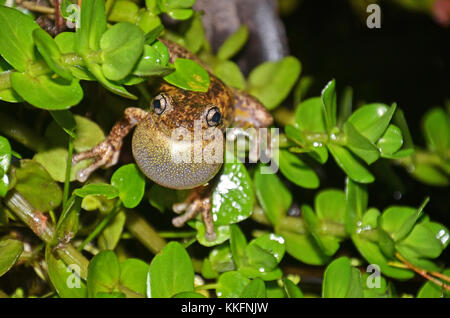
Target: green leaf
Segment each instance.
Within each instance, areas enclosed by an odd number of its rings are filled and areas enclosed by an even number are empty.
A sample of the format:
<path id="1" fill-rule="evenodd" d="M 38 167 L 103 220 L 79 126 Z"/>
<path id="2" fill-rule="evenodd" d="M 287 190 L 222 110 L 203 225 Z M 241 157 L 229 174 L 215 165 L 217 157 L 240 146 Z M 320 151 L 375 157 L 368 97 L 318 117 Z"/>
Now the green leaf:
<path id="1" fill-rule="evenodd" d="M 195 15 L 182 26 L 184 30 L 183 34 L 188 48 L 191 52 L 195 54 L 202 48 L 205 43 L 206 38 L 205 37 L 205 32 L 202 21 L 202 16 L 201 12 L 196 12 Z"/>
<path id="2" fill-rule="evenodd" d="M 77 137 L 75 133 L 76 125 L 75 119 L 73 115 L 70 111 L 66 110 L 61 110 L 57 111 L 50 111 L 50 113 L 53 118 L 58 124 L 61 128 L 63 128 L 71 137 L 75 138 Z"/>
<path id="3" fill-rule="evenodd" d="M 327 131 L 331 131 L 332 128 L 335 127 L 336 123 L 337 106 L 336 87 L 335 89 L 336 83 L 334 79 L 328 83 L 322 91 L 321 98 L 325 113 L 325 119 Z"/>
<path id="4" fill-rule="evenodd" d="M 329 150 L 333 156 L 336 162 L 343 171 L 353 180 L 357 182 L 364 183 L 370 183 L 374 181 L 374 177 L 364 165 L 357 159 L 345 148 L 335 144 L 328 144 L 327 146 Z"/>
<path id="5" fill-rule="evenodd" d="M 360 272 L 351 266 L 350 261 L 347 257 L 340 257 L 330 263 L 325 271 L 323 284 L 322 295 L 325 298 L 350 298 L 363 297 L 363 292 Z"/>
<path id="6" fill-rule="evenodd" d="M 377 264 L 380 268 L 382 274 L 390 277 L 405 280 L 413 277 L 414 273 L 410 270 L 392 267 L 388 264 L 388 260 L 381 251 L 378 244 L 365 239 L 357 235 L 352 235 L 353 242 L 361 255 L 366 259 L 368 263 L 373 264 Z"/>
<path id="7" fill-rule="evenodd" d="M 116 188 L 111 185 L 104 183 L 91 183 L 86 185 L 85 185 L 81 188 L 75 189 L 73 193 L 73 194 L 83 198 L 87 196 L 88 195 L 100 195 L 106 197 L 107 199 L 111 199 L 115 198 L 119 196 L 119 192 Z"/>
<path id="8" fill-rule="evenodd" d="M 217 52 L 217 57 L 222 60 L 228 60 L 240 51 L 245 44 L 248 38 L 249 31 L 246 25 L 241 25 L 237 30 L 226 39 L 220 47 Z"/>
<path id="9" fill-rule="evenodd" d="M 53 148 L 48 150 L 42 151 L 34 155 L 33 160 L 41 164 L 47 171 L 53 180 L 60 182 L 65 182 L 65 171 L 67 163 L 68 155 L 68 150 L 64 148 Z M 76 172 L 84 168 L 88 167 L 92 160 L 85 160 L 77 163 L 71 166 L 70 181 L 76 181 Z"/>
<path id="10" fill-rule="evenodd" d="M 178 20 L 186 20 L 190 18 L 193 14 L 193 10 L 189 9 L 174 9 L 166 12 L 172 18 Z"/>
<path id="11" fill-rule="evenodd" d="M 362 274 L 362 281 L 366 283 L 363 284 L 363 288 L 364 298 L 392 298 L 392 290 L 391 286 L 387 283 L 385 278 L 380 275 L 378 275 L 372 270 Z M 379 280 L 379 286 L 377 283 Z"/>
<path id="12" fill-rule="evenodd" d="M 104 229 L 98 238 L 98 244 L 101 250 L 114 250 L 118 243 L 121 237 L 126 220 L 126 216 L 125 211 L 122 210 L 115 216 L 113 220 L 112 219 Z"/>
<path id="13" fill-rule="evenodd" d="M 120 284 L 125 287 L 133 291 L 142 295 L 146 295 L 146 287 L 149 265 L 142 260 L 133 258 L 129 258 L 120 263 Z"/>
<path id="14" fill-rule="evenodd" d="M 193 91 L 203 92 L 207 92 L 209 88 L 210 82 L 210 78 L 208 72 L 204 69 L 198 64 L 194 61 L 188 59 L 178 58 L 174 61 L 176 71 L 164 77 L 165 80 L 169 83 L 180 88 Z"/>
<path id="15" fill-rule="evenodd" d="M 103 59 L 102 70 L 105 77 L 111 80 L 120 80 L 126 77 L 131 71 L 135 65 L 142 53 L 144 45 L 144 32 L 137 26 L 127 22 L 122 22 L 114 25 L 105 32 L 101 38 L 100 43 L 100 47 L 102 50 Z"/>
<path id="16" fill-rule="evenodd" d="M 243 259 L 245 255 L 245 250 L 247 246 L 247 241 L 244 234 L 243 233 L 240 229 L 238 225 L 231 225 L 230 228 L 230 246 L 233 260 L 237 267 L 240 267 L 243 261 Z"/>
<path id="17" fill-rule="evenodd" d="M 9 239 L 0 240 L 0 277 L 6 273 L 17 261 L 23 250 L 23 243 L 17 240 Z"/>
<path id="18" fill-rule="evenodd" d="M 86 285 L 84 281 L 80 278 L 79 273 L 80 269 L 75 265 L 69 267 L 61 260 L 55 257 L 52 252 L 53 247 L 47 244 L 45 251 L 45 261 L 47 266 L 49 278 L 57 293 L 59 297 L 64 298 L 86 298 L 88 294 Z"/>
<path id="19" fill-rule="evenodd" d="M 194 272 L 191 260 L 185 249 L 178 242 L 171 242 L 165 246 L 159 254 L 155 256 L 150 265 L 148 276 L 148 282 L 149 286 L 147 286 L 148 295 L 147 296 L 151 298 L 168 298 L 182 292 L 189 292 L 194 290 Z"/>
<path id="20" fill-rule="evenodd" d="M 413 228 L 416 222 L 422 214 L 420 210 L 408 207 L 398 206 L 391 206 L 386 209 L 383 213 L 380 218 L 380 225 L 385 231 L 389 233 L 392 238 L 396 241 L 402 240 Z"/>
<path id="21" fill-rule="evenodd" d="M 342 190 L 329 189 L 325 190 L 321 190 L 315 198 L 315 211 L 319 219 L 334 222 L 339 224 L 345 223 L 346 205 L 346 201 L 345 194 Z"/>
<path id="22" fill-rule="evenodd" d="M 225 60 L 227 61 L 220 61 L 214 65 L 214 74 L 228 86 L 236 88 L 241 90 L 245 89 L 246 84 L 245 79 L 237 64 L 231 61 Z"/>
<path id="23" fill-rule="evenodd" d="M 119 285 L 120 273 L 120 265 L 116 255 L 111 251 L 102 251 L 95 256 L 89 263 L 87 281 L 88 295 L 90 298 L 101 297 L 100 293 L 105 293 L 110 294 L 117 291 Z"/>
<path id="24" fill-rule="evenodd" d="M 75 52 L 76 38 L 76 34 L 73 32 L 62 32 L 55 37 L 54 40 L 58 47 L 60 52 L 63 54 L 69 54 Z M 74 66 L 67 66 L 72 74 L 74 76 L 79 79 L 84 80 L 95 80 L 95 77 L 89 72 L 85 66 L 78 65 Z"/>
<path id="25" fill-rule="evenodd" d="M 20 167 L 16 169 L 17 184 L 16 184 L 15 189 L 24 196 L 24 197 L 37 211 L 44 212 L 51 210 L 53 210 L 59 206 L 62 200 L 62 192 L 58 185 L 52 179 L 45 169 L 38 163 L 32 160 L 20 160 Z"/>
<path id="26" fill-rule="evenodd" d="M 450 296 L 450 292 L 446 290 L 442 287 L 437 285 L 430 281 L 427 281 L 420 289 L 417 295 L 417 298 L 444 298 L 442 297 L 449 298 Z M 447 276 L 450 276 L 450 270 L 446 268 L 442 273 Z"/>
<path id="27" fill-rule="evenodd" d="M 427 143 L 429 149 L 444 154 L 447 152 L 450 147 L 450 125 L 449 116 L 443 109 L 439 108 L 435 108 L 428 111 L 424 117 L 423 122 L 423 127 L 424 133 Z"/>
<path id="28" fill-rule="evenodd" d="M 116 170 L 111 178 L 111 185 L 118 189 L 120 199 L 126 208 L 133 208 L 137 206 L 143 198 L 145 189 L 145 178 L 138 168 L 136 164 L 130 164 L 122 166 Z"/>
<path id="29" fill-rule="evenodd" d="M 438 225 L 437 230 L 432 222 L 423 222 L 416 225 L 405 239 L 404 239 L 396 245 L 397 250 L 402 254 L 409 259 L 408 255 L 415 258 L 435 258 L 440 255 L 448 242 L 449 233 L 447 229 L 441 225 L 434 223 Z M 442 243 L 442 238 L 444 238 L 445 244 Z"/>
<path id="30" fill-rule="evenodd" d="M 143 53 L 138 61 L 136 66 L 133 72 L 134 75 L 141 76 L 153 76 L 155 75 L 164 76 L 174 71 L 174 69 L 167 66 L 169 59 L 169 52 L 166 46 L 161 42 L 158 41 L 151 45 L 144 45 Z"/>
<path id="31" fill-rule="evenodd" d="M 381 229 L 378 229 L 378 244 L 383 254 L 392 259 L 395 255 L 395 244 L 394 240 L 390 237 L 388 233 Z"/>
<path id="32" fill-rule="evenodd" d="M 74 115 L 76 125 L 75 134 L 76 132 L 76 137 L 73 141 L 74 148 L 77 152 L 81 152 L 89 150 L 104 140 L 105 136 L 103 130 L 93 121 L 84 117 L 78 115 Z M 48 127 L 45 133 L 45 136 L 52 146 L 61 147 L 67 147 L 68 141 L 68 137 L 56 124 L 52 122 Z"/>
<path id="33" fill-rule="evenodd" d="M 272 224 L 277 225 L 285 216 L 292 203 L 292 196 L 290 192 L 275 174 L 265 174 L 261 173 L 262 166 L 259 166 L 254 175 L 255 192 L 261 206 Z"/>
<path id="34" fill-rule="evenodd" d="M 86 1 L 81 8 L 80 19 L 80 27 L 76 31 L 76 51 L 85 58 L 87 58 L 87 54 L 91 51 L 98 51 L 100 48 L 100 40 L 106 29 L 106 21 L 105 2 L 102 0 L 94 0 L 90 1 Z"/>
<path id="35" fill-rule="evenodd" d="M 232 252 L 229 245 L 223 244 L 211 250 L 207 259 L 205 259 L 205 262 L 208 262 L 212 269 L 217 275 L 211 278 L 217 278 L 219 273 L 235 270 L 236 268 L 235 264 L 233 260 Z M 235 227 L 236 225 L 230 226 Z M 231 235 L 230 238 L 231 241 Z M 203 269 L 202 272 L 203 274 Z"/>
<path id="36" fill-rule="evenodd" d="M 378 148 L 370 141 L 360 133 L 356 129 L 349 121 L 344 124 L 344 131 L 346 138 L 346 146 L 355 154 L 361 159 L 365 161 L 369 165 L 376 161 L 380 155 Z"/>
<path id="37" fill-rule="evenodd" d="M 135 2 L 131 1 L 126 1 L 120 0 L 118 1 L 114 1 L 112 8 L 107 8 L 108 16 L 109 21 L 121 22 L 125 22 L 136 23 L 137 17 L 138 17 L 139 7 Z"/>
<path id="38" fill-rule="evenodd" d="M 219 298 L 239 298 L 242 293 L 246 287 L 251 281 L 243 274 L 239 272 L 235 271 L 230 271 L 221 275 L 218 280 L 218 286 L 216 289 L 216 293 Z"/>
<path id="39" fill-rule="evenodd" d="M 283 284 L 284 290 L 288 298 L 304 298 L 304 296 L 302 292 L 299 287 L 295 284 L 289 279 L 288 278 L 284 278 L 283 280 Z"/>
<path id="40" fill-rule="evenodd" d="M 356 232 L 359 226 L 358 225 L 362 218 L 367 208 L 368 200 L 368 195 L 367 191 L 366 186 L 353 181 L 349 178 L 347 178 L 346 191 L 346 202 L 345 227 L 348 234 L 352 234 Z"/>
<path id="41" fill-rule="evenodd" d="M 61 63 L 60 59 L 61 57 L 61 53 L 56 43 L 52 37 L 46 32 L 42 29 L 38 28 L 33 31 L 33 39 L 39 52 L 44 59 L 48 66 L 57 74 L 67 80 L 72 81 L 73 77 L 69 69 L 65 65 Z"/>
<path id="42" fill-rule="evenodd" d="M 1 136 L 0 137 L 0 177 L 1 175 L 0 184 L 0 196 L 3 197 L 5 196 L 9 188 L 10 182 L 9 177 L 7 173 L 9 169 L 11 161 L 11 154 L 12 150 L 9 141 L 5 137 Z"/>
<path id="43" fill-rule="evenodd" d="M 0 6 L 0 40 L 0 55 L 13 67 L 20 72 L 26 71 L 30 63 L 32 63 L 36 58 L 34 48 L 34 42 L 32 36 L 33 30 L 39 28 L 39 25 L 34 21 L 32 17 L 26 15 L 15 9 L 2 6 Z"/>
<path id="44" fill-rule="evenodd" d="M 316 132 L 317 133 L 326 132 L 325 112 L 320 97 L 314 97 L 306 100 L 300 103 L 297 107 L 295 114 L 295 119 L 299 129 L 304 132 L 312 133 Z"/>
<path id="45" fill-rule="evenodd" d="M 327 148 L 323 146 L 321 142 L 314 142 L 311 144 L 304 139 L 302 131 L 295 127 L 288 124 L 285 128 L 285 132 L 286 136 L 292 140 L 301 147 L 299 153 L 306 153 L 314 159 L 323 165 L 328 159 L 328 153 Z M 289 151 L 296 152 L 291 147 Z"/>
<path id="46" fill-rule="evenodd" d="M 394 114 L 396 109 L 396 105 L 395 103 L 390 107 L 384 104 L 375 103 L 377 104 L 370 104 L 363 106 L 357 110 L 349 117 L 348 122 L 351 122 L 358 131 L 364 136 L 372 142 L 376 143 L 383 134 L 387 128 Z"/>
<path id="47" fill-rule="evenodd" d="M 13 103 L 20 102 L 24 100 L 11 88 L 3 88 L 5 89 L 0 89 L 0 101 L 12 102 Z M 0 56 L 0 73 L 9 72 L 7 71 L 11 71 L 14 69 Z"/>
<path id="48" fill-rule="evenodd" d="M 215 240 L 211 241 L 207 238 L 206 237 L 206 229 L 204 223 L 201 221 L 196 221 L 193 226 L 196 230 L 197 228 L 197 233 L 196 237 L 198 241 L 201 245 L 206 246 L 208 247 L 217 245 L 222 243 L 229 239 L 230 233 L 230 227 L 229 225 L 225 225 L 215 226 L 214 228 L 216 235 L 216 236 Z"/>
<path id="49" fill-rule="evenodd" d="M 255 279 L 248 283 L 243 290 L 240 295 L 240 298 L 266 298 L 266 294 L 265 285 L 263 280 L 259 278 L 255 278 Z"/>
<path id="50" fill-rule="evenodd" d="M 293 154 L 286 150 L 279 150 L 279 164 L 280 170 L 286 178 L 292 182 L 297 185 L 305 188 L 314 189 L 319 186 L 320 181 L 317 175 L 312 168 L 311 168 L 300 159 L 297 155 Z"/>
<path id="51" fill-rule="evenodd" d="M 426 184 L 437 186 L 446 186 L 450 184 L 450 180 L 448 176 L 443 172 L 434 166 L 429 164 L 423 163 L 416 163 L 411 173 L 415 178 L 422 182 Z"/>
<path id="52" fill-rule="evenodd" d="M 381 138 L 377 141 L 377 146 L 380 150 L 382 156 L 388 156 L 393 154 L 401 148 L 403 144 L 403 140 L 401 130 L 397 126 L 390 124 L 387 129 Z"/>
<path id="53" fill-rule="evenodd" d="M 245 249 L 246 259 L 249 266 L 253 268 L 262 273 L 269 272 L 275 269 L 277 265 L 277 261 L 275 257 L 271 253 L 267 251 L 263 248 L 257 245 L 253 244 L 249 244 Z M 239 269 L 242 270 L 242 268 Z"/>
<path id="54" fill-rule="evenodd" d="M 321 265 L 326 264 L 330 257 L 326 255 L 320 248 L 313 237 L 307 234 L 298 234 L 293 232 L 287 231 L 282 231 L 278 234 L 282 235 L 285 240 L 286 248 L 287 253 L 299 260 L 307 264 L 312 265 Z"/>
<path id="55" fill-rule="evenodd" d="M 339 239 L 330 235 L 322 234 L 321 229 L 321 225 L 320 221 L 314 212 L 309 205 L 302 205 L 301 209 L 302 211 L 303 218 L 309 231 L 316 241 L 319 246 L 323 251 L 326 255 L 331 256 L 336 253 L 339 248 Z"/>
<path id="56" fill-rule="evenodd" d="M 237 160 L 235 163 L 225 163 L 224 166 L 223 171 L 213 192 L 211 200 L 212 204 L 212 214 L 215 225 L 227 225 L 240 222 L 248 218 L 252 213 L 254 202 L 254 196 L 251 179 L 243 163 Z"/>
<path id="57" fill-rule="evenodd" d="M 83 91 L 78 80 L 69 81 L 60 77 L 54 78 L 48 75 L 41 75 L 36 77 L 28 73 L 21 73 L 15 72 L 11 74 L 11 84 L 14 90 L 26 101 L 34 106 L 44 109 L 53 110 L 66 109 L 79 103 L 83 97 Z"/>
<path id="58" fill-rule="evenodd" d="M 276 235 L 272 233 L 268 233 L 261 236 L 251 241 L 249 245 L 253 245 L 257 246 L 273 256 L 277 263 L 277 264 L 281 262 L 285 252 L 285 241 L 283 237 Z"/>
<path id="59" fill-rule="evenodd" d="M 277 107 L 287 96 L 295 84 L 300 74 L 301 68 L 301 64 L 294 56 L 288 56 L 277 62 L 266 62 L 253 69 L 248 78 L 249 92 L 260 100 L 264 104 L 267 109 L 271 110 Z"/>
<path id="60" fill-rule="evenodd" d="M 444 294 L 444 289 L 441 287 L 430 281 L 427 281 L 420 289 L 417 295 L 417 298 L 443 298 Z"/>
<path id="61" fill-rule="evenodd" d="M 78 230 L 79 224 L 79 217 L 81 206 L 82 199 L 72 195 L 65 205 L 65 210 L 61 213 L 56 226 L 56 231 L 55 235 L 53 239 L 52 246 L 58 244 L 60 241 L 74 238 Z"/>

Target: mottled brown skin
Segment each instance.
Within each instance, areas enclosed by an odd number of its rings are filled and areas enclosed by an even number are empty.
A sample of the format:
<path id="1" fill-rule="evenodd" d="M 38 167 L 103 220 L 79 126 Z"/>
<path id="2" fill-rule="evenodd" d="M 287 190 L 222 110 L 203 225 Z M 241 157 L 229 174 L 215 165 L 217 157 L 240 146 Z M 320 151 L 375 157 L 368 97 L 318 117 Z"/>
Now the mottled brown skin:
<path id="1" fill-rule="evenodd" d="M 211 187 L 207 184 L 219 171 L 222 164 L 201 162 L 197 163 L 173 162 L 170 150 L 174 143 L 172 136 L 174 129 L 184 127 L 190 133 L 194 134 L 194 121 L 200 120 L 202 132 L 207 131 L 210 127 L 206 118 L 209 111 L 214 108 L 219 109 L 221 116 L 220 121 L 215 127 L 222 133 L 230 126 L 244 127 L 269 127 L 272 122 L 272 117 L 255 98 L 247 94 L 228 87 L 211 73 L 210 69 L 188 51 L 175 43 L 165 40 L 160 40 L 168 47 L 171 57 L 172 64 L 176 58 L 186 58 L 194 60 L 208 70 L 211 82 L 207 93 L 189 91 L 181 89 L 166 83 L 161 83 L 157 90 L 158 94 L 154 99 L 163 100 L 166 105 L 164 112 L 159 113 L 150 107 L 150 112 L 137 108 L 127 108 L 123 117 L 113 127 L 108 138 L 92 149 L 74 156 L 74 162 L 89 158 L 95 158 L 94 163 L 85 169 L 78 172 L 77 177 L 78 181 L 86 181 L 90 174 L 101 166 L 108 167 L 116 164 L 119 156 L 123 138 L 137 125 L 132 141 L 133 155 L 142 172 L 151 180 L 165 187 L 176 189 L 194 189 L 192 193 L 183 203 L 175 204 L 173 208 L 176 213 L 186 213 L 173 219 L 173 224 L 178 227 L 182 226 L 190 219 L 201 213 L 206 227 L 206 232 L 208 239 L 213 240 L 215 236 L 213 223 L 210 211 L 210 199 Z M 201 148 L 206 147 L 210 141 L 202 140 Z"/>

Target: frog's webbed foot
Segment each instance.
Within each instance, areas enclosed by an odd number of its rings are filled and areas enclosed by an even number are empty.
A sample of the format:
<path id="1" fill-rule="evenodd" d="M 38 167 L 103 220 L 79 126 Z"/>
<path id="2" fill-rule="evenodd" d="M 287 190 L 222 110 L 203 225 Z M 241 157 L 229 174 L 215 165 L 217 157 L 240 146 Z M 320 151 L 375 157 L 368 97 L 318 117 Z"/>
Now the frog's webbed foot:
<path id="1" fill-rule="evenodd" d="M 90 150 L 74 155 L 72 162 L 76 163 L 86 159 L 94 159 L 94 162 L 86 168 L 78 171 L 76 177 L 78 181 L 83 182 L 87 180 L 91 173 L 101 167 L 107 168 L 116 164 L 119 158 L 123 139 L 139 121 L 147 116 L 147 112 L 139 108 L 130 108 L 125 109 L 124 115 L 113 127 L 107 139 Z"/>
<path id="2" fill-rule="evenodd" d="M 194 218 L 201 213 L 202 217 L 206 230 L 206 236 L 207 240 L 211 241 L 215 240 L 216 236 L 214 229 L 214 227 L 211 210 L 210 191 L 210 187 L 205 186 L 194 189 L 192 192 L 186 199 L 184 202 L 174 204 L 173 207 L 174 212 L 182 215 L 176 217 L 172 220 L 172 224 L 176 227 L 182 227 L 185 223 Z"/>
<path id="3" fill-rule="evenodd" d="M 112 140 L 109 138 L 107 139 L 90 150 L 76 154 L 73 158 L 72 161 L 74 164 L 83 160 L 93 158 L 94 162 L 86 168 L 78 171 L 76 175 L 77 180 L 81 182 L 85 182 L 87 180 L 91 173 L 101 167 L 109 167 L 114 165 L 117 163 L 120 153 L 122 142 L 117 140 Z"/>

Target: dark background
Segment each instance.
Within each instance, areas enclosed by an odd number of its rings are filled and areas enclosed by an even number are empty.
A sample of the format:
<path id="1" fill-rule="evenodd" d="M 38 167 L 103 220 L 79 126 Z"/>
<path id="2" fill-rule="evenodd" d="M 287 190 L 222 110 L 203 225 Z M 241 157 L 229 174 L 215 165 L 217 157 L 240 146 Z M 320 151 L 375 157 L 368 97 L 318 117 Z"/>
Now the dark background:
<path id="1" fill-rule="evenodd" d="M 308 96 L 317 96 L 328 81 L 335 77 L 337 82 L 338 92 L 338 102 L 344 88 L 348 86 L 353 88 L 353 105 L 374 102 L 380 102 L 388 104 L 395 102 L 403 109 L 415 144 L 421 146 L 425 146 L 421 124 L 421 120 L 426 111 L 436 106 L 445 107 L 446 101 L 450 101 L 450 29 L 438 25 L 429 15 L 409 11 L 396 5 L 383 2 L 381 6 L 381 29 L 368 29 L 365 19 L 368 14 L 362 17 L 350 6 L 348 1 L 324 0 L 304 0 L 293 12 L 283 17 L 289 43 L 291 54 L 299 58 L 302 64 L 302 76 L 313 76 L 314 82 Z M 449 210 L 448 188 L 431 187 L 415 182 L 408 182 L 412 179 L 400 169 L 395 170 L 408 181 L 405 191 L 398 203 L 418 205 L 425 196 L 430 195 L 432 199 L 429 206 L 439 211 L 450 225 Z M 391 201 L 395 200 L 393 195 L 396 189 L 389 189 Z M 340 185 L 332 180 L 327 181 L 332 185 Z M 387 191 L 379 189 L 378 193 Z"/>
<path id="2" fill-rule="evenodd" d="M 427 14 L 408 11 L 403 8 L 385 1 L 381 3 L 381 29 L 369 29 L 366 25 L 367 14 L 361 16 L 350 5 L 348 1 L 324 0 L 304 0 L 293 12 L 282 17 L 287 33 L 291 54 L 299 58 L 302 64 L 302 76 L 313 76 L 314 83 L 307 97 L 320 95 L 321 90 L 329 80 L 336 78 L 338 91 L 338 102 L 346 86 L 353 87 L 353 106 L 364 103 L 379 102 L 389 104 L 396 102 L 403 109 L 415 144 L 421 146 L 425 146 L 421 124 L 421 120 L 426 111 L 436 106 L 445 107 L 446 102 L 450 101 L 450 29 L 439 25 Z M 428 186 L 416 181 L 400 167 L 388 172 L 381 166 L 375 167 L 376 182 L 369 186 L 369 205 L 377 207 L 381 210 L 390 205 L 403 205 L 418 206 L 429 195 L 431 199 L 425 211 L 434 220 L 450 226 L 450 192 L 448 188 Z M 321 187 L 330 186 L 344 188 L 344 174 L 337 170 L 333 159 L 326 164 L 326 180 L 321 179 Z M 305 199 L 312 202 L 314 191 L 305 194 L 305 189 L 300 190 L 292 188 L 296 193 L 296 201 L 301 202 Z M 383 177 L 388 181 L 397 177 L 403 183 L 403 188 L 382 181 Z M 450 259 L 448 248 L 442 255 L 442 259 Z"/>

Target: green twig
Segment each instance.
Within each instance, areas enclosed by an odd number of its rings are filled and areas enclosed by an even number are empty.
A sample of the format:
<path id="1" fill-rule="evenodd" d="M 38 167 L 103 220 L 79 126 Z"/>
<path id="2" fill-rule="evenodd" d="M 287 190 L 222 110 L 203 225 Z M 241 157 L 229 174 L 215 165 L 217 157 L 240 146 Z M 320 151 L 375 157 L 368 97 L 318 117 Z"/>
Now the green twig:
<path id="1" fill-rule="evenodd" d="M 66 209 L 66 206 L 69 195 L 70 179 L 72 163 L 73 147 L 73 140 L 72 136 L 69 135 L 68 150 L 68 156 L 66 165 L 65 178 L 64 186 L 63 199 L 63 211 L 67 210 Z"/>
<path id="2" fill-rule="evenodd" d="M 41 212 L 33 208 L 31 205 L 20 193 L 13 189 L 14 190 L 9 191 L 4 201 L 5 205 L 20 219 L 43 241 L 48 244 L 52 243 L 55 231 L 52 225 L 47 222 L 47 217 Z M 80 276 L 83 280 L 87 278 L 87 272 L 89 261 L 78 251 L 70 244 L 58 244 L 54 249 L 57 254 L 66 265 L 70 265 L 74 264 L 80 267 Z"/>
<path id="3" fill-rule="evenodd" d="M 167 243 L 164 239 L 160 237 L 153 227 L 143 218 L 139 215 L 131 211 L 127 211 L 127 217 L 126 226 L 129 232 L 154 254 L 158 253 Z"/>
<path id="4" fill-rule="evenodd" d="M 4 135 L 13 139 L 22 144 L 33 151 L 38 152 L 46 148 L 46 143 L 44 139 L 33 130 L 28 127 L 15 119 L 4 113 L 0 113 L 0 132 Z"/>
<path id="5" fill-rule="evenodd" d="M 109 223 L 117 214 L 119 210 L 121 203 L 122 202 L 118 201 L 113 209 L 96 227 L 81 244 L 82 245 L 78 246 L 78 251 L 82 251 L 86 245 L 99 235 L 103 230 Z"/>

